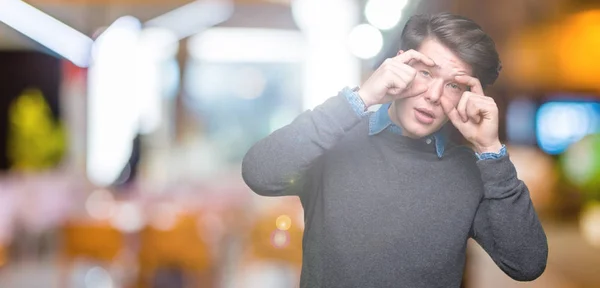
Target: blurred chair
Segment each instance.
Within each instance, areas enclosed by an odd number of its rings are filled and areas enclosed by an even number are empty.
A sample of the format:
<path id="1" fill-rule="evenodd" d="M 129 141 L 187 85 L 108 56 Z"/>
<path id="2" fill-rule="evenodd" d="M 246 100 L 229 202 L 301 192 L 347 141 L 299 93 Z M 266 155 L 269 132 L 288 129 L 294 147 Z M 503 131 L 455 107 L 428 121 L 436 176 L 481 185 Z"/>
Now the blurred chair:
<path id="1" fill-rule="evenodd" d="M 303 230 L 297 225 L 291 225 L 288 230 L 279 230 L 276 226 L 276 219 L 284 213 L 271 213 L 261 217 L 251 229 L 249 243 L 246 243 L 248 255 L 247 261 L 265 261 L 282 262 L 300 267 L 302 262 L 302 242 Z"/>
<path id="2" fill-rule="evenodd" d="M 302 261 L 302 246 L 303 228 L 301 216 L 301 207 L 292 202 L 281 202 L 280 204 L 259 212 L 250 228 L 242 246 L 244 251 L 239 268 L 239 279 L 236 279 L 236 287 L 294 287 L 298 284 Z"/>
<path id="3" fill-rule="evenodd" d="M 124 244 L 124 238 L 121 232 L 117 229 L 113 227 L 107 222 L 91 222 L 87 223 L 67 223 L 63 229 L 63 239 L 64 245 L 63 250 L 63 254 L 67 259 L 84 258 L 90 258 L 101 261 L 111 262 L 116 258 L 123 248 Z"/>
<path id="4" fill-rule="evenodd" d="M 1 244 L 0 245 L 0 269 L 2 269 L 6 264 L 8 260 L 7 253 L 6 249 L 8 248 Z"/>
<path id="5" fill-rule="evenodd" d="M 140 236 L 139 261 L 139 269 L 138 287 L 155 287 L 162 280 L 156 280 L 158 276 L 170 274 L 172 279 L 168 287 L 173 287 L 182 273 L 185 287 L 214 287 L 216 278 L 216 266 L 211 253 L 211 248 L 201 236 L 209 231 L 201 230 L 202 226 L 198 224 L 198 216 L 193 214 L 185 214 L 181 213 L 170 228 L 164 229 L 158 229 L 150 225 L 146 226 L 141 232 Z"/>
<path id="6" fill-rule="evenodd" d="M 126 248 L 124 235 L 107 221 L 68 221 L 62 228 L 62 233 L 63 245 L 61 250 L 60 277 L 60 287 L 68 287 L 68 280 L 74 263 L 78 260 L 90 260 L 108 266 L 114 263 L 122 251 Z"/>

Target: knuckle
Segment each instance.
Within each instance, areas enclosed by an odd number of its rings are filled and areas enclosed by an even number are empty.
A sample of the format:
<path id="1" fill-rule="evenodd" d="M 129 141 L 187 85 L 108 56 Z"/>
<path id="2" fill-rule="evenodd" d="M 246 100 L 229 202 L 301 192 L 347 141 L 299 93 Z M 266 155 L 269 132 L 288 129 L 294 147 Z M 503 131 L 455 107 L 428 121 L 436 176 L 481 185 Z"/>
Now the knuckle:
<path id="1" fill-rule="evenodd" d="M 398 83 L 397 81 L 398 88 L 402 89 L 406 89 L 408 87 L 408 83 L 405 81 L 401 79 L 399 79 Z"/>
<path id="2" fill-rule="evenodd" d="M 407 87 L 407 83 L 401 79 L 400 79 L 396 82 L 396 86 L 401 89 L 405 89 Z"/>

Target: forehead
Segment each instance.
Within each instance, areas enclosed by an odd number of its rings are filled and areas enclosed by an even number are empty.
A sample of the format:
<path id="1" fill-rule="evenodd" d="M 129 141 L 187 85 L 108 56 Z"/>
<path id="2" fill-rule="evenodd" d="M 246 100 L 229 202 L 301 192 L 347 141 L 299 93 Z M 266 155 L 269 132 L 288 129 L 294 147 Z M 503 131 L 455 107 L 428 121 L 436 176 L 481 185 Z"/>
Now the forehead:
<path id="1" fill-rule="evenodd" d="M 463 61 L 451 50 L 437 41 L 432 39 L 428 39 L 422 42 L 419 52 L 431 58 L 436 63 L 436 67 L 441 73 L 446 74 L 465 74 L 472 75 L 472 71 L 471 66 Z"/>

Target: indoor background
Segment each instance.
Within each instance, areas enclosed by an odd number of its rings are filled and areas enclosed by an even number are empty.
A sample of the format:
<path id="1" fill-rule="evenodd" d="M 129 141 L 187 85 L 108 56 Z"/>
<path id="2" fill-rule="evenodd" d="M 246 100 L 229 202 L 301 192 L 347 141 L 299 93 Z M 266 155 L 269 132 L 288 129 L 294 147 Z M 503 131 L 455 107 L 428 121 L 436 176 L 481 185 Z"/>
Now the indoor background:
<path id="1" fill-rule="evenodd" d="M 549 239 L 549 257 L 546 272 L 534 282 L 520 283 L 507 277 L 475 242 L 469 242 L 463 287 L 600 287 L 600 2 L 592 0 L 198 0 L 0 0 L 0 287 L 298 287 L 304 213 L 296 197 L 267 198 L 254 195 L 240 178 L 241 159 L 252 144 L 293 120 L 301 112 L 314 107 L 344 88 L 358 86 L 383 60 L 396 54 L 401 29 L 410 15 L 447 11 L 473 18 L 495 40 L 504 66 L 500 79 L 485 92 L 496 99 L 501 113 L 500 133 L 522 180 L 526 182 Z"/>

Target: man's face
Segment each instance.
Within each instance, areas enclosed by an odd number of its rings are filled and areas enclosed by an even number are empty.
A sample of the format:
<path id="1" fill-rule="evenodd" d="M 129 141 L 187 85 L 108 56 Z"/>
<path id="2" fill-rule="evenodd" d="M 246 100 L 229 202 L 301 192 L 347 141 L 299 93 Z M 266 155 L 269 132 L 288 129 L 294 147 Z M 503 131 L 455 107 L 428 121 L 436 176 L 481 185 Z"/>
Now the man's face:
<path id="1" fill-rule="evenodd" d="M 437 65 L 434 67 L 429 67 L 418 61 L 412 61 L 408 64 L 416 69 L 417 73 L 413 85 L 422 83 L 428 85 L 428 90 L 422 94 L 412 97 L 398 99 L 393 102 L 388 113 L 392 121 L 401 127 L 404 135 L 413 138 L 419 138 L 424 137 L 433 133 L 440 129 L 448 120 L 440 104 L 441 96 L 451 100 L 456 107 L 463 93 L 467 88 L 465 85 L 459 84 L 455 81 L 454 77 L 461 74 L 472 75 L 472 70 L 470 66 L 456 56 L 455 53 L 435 40 L 427 39 L 422 44 L 418 51 L 426 56 L 430 57 Z"/>

